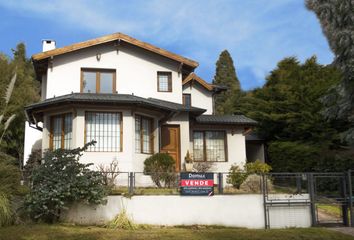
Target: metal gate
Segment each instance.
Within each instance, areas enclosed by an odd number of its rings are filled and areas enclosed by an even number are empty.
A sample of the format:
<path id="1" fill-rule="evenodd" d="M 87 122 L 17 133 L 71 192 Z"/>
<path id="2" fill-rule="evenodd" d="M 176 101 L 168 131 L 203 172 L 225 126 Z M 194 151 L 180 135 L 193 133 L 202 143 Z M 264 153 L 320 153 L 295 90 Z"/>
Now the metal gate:
<path id="1" fill-rule="evenodd" d="M 274 224 L 276 218 L 272 216 L 272 211 L 276 213 L 276 208 L 280 207 L 289 209 L 299 207 L 307 208 L 310 212 L 311 226 L 354 226 L 353 211 L 353 191 L 352 186 L 353 172 L 350 170 L 346 172 L 318 173 L 273 173 L 267 174 L 262 177 L 262 184 L 264 205 L 265 221 L 265 228 L 271 228 Z M 304 217 L 308 217 L 308 211 L 304 213 Z"/>

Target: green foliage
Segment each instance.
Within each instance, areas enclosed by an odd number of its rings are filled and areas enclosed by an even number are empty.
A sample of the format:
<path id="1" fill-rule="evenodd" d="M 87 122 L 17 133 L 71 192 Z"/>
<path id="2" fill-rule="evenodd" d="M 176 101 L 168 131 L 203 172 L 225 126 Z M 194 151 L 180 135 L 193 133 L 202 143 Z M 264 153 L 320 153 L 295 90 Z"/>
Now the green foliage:
<path id="1" fill-rule="evenodd" d="M 19 169 L 15 164 L 16 160 L 12 157 L 3 153 L 0 153 L 0 193 L 6 194 L 7 196 L 18 195 L 23 193 L 24 189 L 24 187 L 20 185 L 21 177 L 21 173 Z"/>
<path id="2" fill-rule="evenodd" d="M 279 172 L 277 171 L 294 172 L 313 171 L 317 161 L 320 156 L 320 149 L 318 146 L 300 142 L 280 141 L 274 141 L 269 144 L 268 151 L 269 155 L 272 160 L 272 166 L 274 171 Z"/>
<path id="3" fill-rule="evenodd" d="M 241 185 L 245 180 L 247 178 L 247 174 L 237 165 L 232 165 L 230 168 L 229 173 L 227 176 L 227 183 L 232 185 L 235 188 L 239 189 Z"/>
<path id="4" fill-rule="evenodd" d="M 354 93 L 354 12 L 354 2 L 351 0 L 306 0 L 306 4 L 307 8 L 316 14 L 321 25 L 324 34 L 327 38 L 330 47 L 334 55 L 334 60 L 333 65 L 337 67 L 342 71 L 343 75 L 342 81 L 323 98 L 323 101 L 326 107 L 324 114 L 337 128 L 341 133 L 343 143 L 354 144 L 354 136 L 353 117 L 354 103 L 353 99 Z M 336 100 L 335 104 L 333 104 L 333 100 Z"/>
<path id="5" fill-rule="evenodd" d="M 176 179 L 175 168 L 175 161 L 169 154 L 165 153 L 157 153 L 147 158 L 144 162 L 144 174 L 147 174 L 151 176 L 151 178 L 156 185 L 160 188 L 161 188 L 163 183 L 165 187 L 169 187 L 174 183 Z"/>
<path id="6" fill-rule="evenodd" d="M 261 162 L 257 160 L 257 161 L 244 164 L 244 166 L 242 170 L 238 165 L 233 164 L 230 168 L 229 173 L 227 176 L 227 183 L 232 185 L 235 188 L 240 189 L 241 186 L 249 176 L 257 174 L 265 174 L 271 171 L 272 167 L 265 163 L 261 163 Z"/>
<path id="7" fill-rule="evenodd" d="M 61 209 L 67 208 L 69 204 L 78 201 L 91 204 L 98 204 L 105 203 L 106 190 L 104 186 L 104 179 L 101 173 L 88 169 L 93 164 L 83 164 L 78 161 L 82 154 L 92 143 L 88 143 L 83 148 L 79 148 L 72 150 L 67 150 L 61 149 L 46 152 L 44 158 L 44 163 L 34 170 L 32 178 L 32 188 L 25 201 L 25 207 L 33 220 L 42 220 L 49 223 L 54 222 L 59 219 Z"/>
<path id="8" fill-rule="evenodd" d="M 250 162 L 246 164 L 245 165 L 245 169 L 248 175 L 255 174 L 262 174 L 269 173 L 272 169 L 272 167 L 265 163 L 263 163 L 258 160 L 254 161 L 256 162 Z"/>
<path id="9" fill-rule="evenodd" d="M 259 122 L 257 133 L 269 143 L 269 154 L 272 167 L 274 171 L 309 171 L 313 169 L 315 163 L 319 161 L 320 154 L 317 153 L 326 149 L 332 149 L 338 147 L 339 137 L 337 130 L 331 125 L 323 115 L 324 106 L 321 100 L 331 87 L 335 86 L 341 80 L 341 74 L 337 69 L 332 66 L 323 66 L 317 63 L 316 57 L 312 57 L 302 64 L 295 58 L 287 58 L 279 62 L 277 67 L 267 78 L 266 84 L 261 88 L 253 90 L 241 99 L 239 111 Z"/>
<path id="10" fill-rule="evenodd" d="M 233 61 L 231 56 L 227 50 L 224 50 L 220 55 L 218 60 L 216 64 L 216 72 L 214 77 L 213 84 L 215 84 L 223 86 L 228 87 L 228 90 L 217 95 L 216 95 L 215 99 L 216 113 L 221 115 L 228 114 L 232 114 L 236 111 L 235 105 L 240 97 L 241 91 L 240 84 L 238 79 L 236 73 Z"/>
<path id="11" fill-rule="evenodd" d="M 3 226 L 9 225 L 12 223 L 13 219 L 13 212 L 11 208 L 11 204 L 7 194 L 0 192 L 0 227 Z"/>
<path id="12" fill-rule="evenodd" d="M 26 118 L 23 110 L 25 106 L 30 104 L 39 100 L 39 94 L 40 84 L 35 78 L 34 70 L 30 59 L 27 59 L 25 45 L 21 43 L 16 46 L 13 59 L 5 56 L 0 57 L 0 96 L 5 96 L 7 88 L 14 73 L 17 75 L 16 81 L 11 98 L 7 106 L 4 98 L 1 98 L 0 103 L 1 114 L 4 114 L 3 122 L 5 122 L 14 114 L 16 115 L 6 132 L 0 146 L 4 152 L 16 158 L 18 166 L 22 167 L 22 163 L 24 146 L 24 128 L 25 130 L 24 122 Z"/>
<path id="13" fill-rule="evenodd" d="M 31 154 L 30 154 L 25 166 L 24 167 L 24 178 L 26 181 L 30 181 L 30 179 L 35 168 L 36 169 L 41 164 L 42 156 L 42 152 L 39 148 L 38 150 L 32 150 Z"/>

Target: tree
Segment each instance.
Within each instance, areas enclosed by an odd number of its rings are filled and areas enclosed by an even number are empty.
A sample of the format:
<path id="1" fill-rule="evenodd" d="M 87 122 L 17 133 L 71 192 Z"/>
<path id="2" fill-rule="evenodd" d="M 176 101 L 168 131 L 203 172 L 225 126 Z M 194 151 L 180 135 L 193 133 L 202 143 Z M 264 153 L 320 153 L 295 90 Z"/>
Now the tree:
<path id="1" fill-rule="evenodd" d="M 343 74 L 343 80 L 323 98 L 326 108 L 324 112 L 326 118 L 335 123 L 340 123 L 336 125 L 344 132 L 341 135 L 343 136 L 342 141 L 350 144 L 354 144 L 354 136 L 353 117 L 354 103 L 353 99 L 354 93 L 354 0 L 306 0 L 306 4 L 307 8 L 316 14 L 320 22 L 324 34 L 327 38 L 329 45 L 335 56 L 333 64 L 339 68 Z"/>
<path id="2" fill-rule="evenodd" d="M 22 168 L 22 164 L 24 145 L 24 135 L 25 127 L 24 123 L 26 119 L 23 107 L 39 100 L 39 83 L 35 78 L 35 73 L 31 61 L 26 58 L 26 51 L 24 43 L 19 43 L 14 51 L 14 58 L 12 59 L 5 57 L 0 58 L 0 95 L 5 96 L 7 87 L 14 72 L 17 74 L 16 82 L 12 94 L 10 101 L 9 100 L 8 105 L 5 100 L 0 101 L 0 109 L 4 109 L 5 105 L 7 105 L 7 110 L 4 115 L 4 121 L 10 118 L 14 114 L 16 115 L 4 136 L 0 146 L 2 151 L 18 159 L 18 165 Z"/>
<path id="3" fill-rule="evenodd" d="M 213 84 L 220 85 L 228 87 L 228 91 L 218 94 L 215 99 L 216 113 L 221 115 L 228 114 L 233 114 L 236 109 L 235 102 L 236 104 L 241 92 L 239 80 L 238 80 L 232 58 L 228 51 L 222 51 L 216 64 L 216 72 L 214 77 Z"/>
<path id="4" fill-rule="evenodd" d="M 286 58 L 278 63 L 277 68 L 271 72 L 262 88 L 256 89 L 246 94 L 240 101 L 240 108 L 243 113 L 259 122 L 258 133 L 269 142 L 269 152 L 272 166 L 275 171 L 309 171 L 314 169 L 321 156 L 321 152 L 329 149 L 338 147 L 338 133 L 325 118 L 322 113 L 324 106 L 321 98 L 326 95 L 329 89 L 340 81 L 342 76 L 340 72 L 333 66 L 324 66 L 317 63 L 316 56 L 307 60 L 302 64 L 295 58 L 290 58 Z"/>

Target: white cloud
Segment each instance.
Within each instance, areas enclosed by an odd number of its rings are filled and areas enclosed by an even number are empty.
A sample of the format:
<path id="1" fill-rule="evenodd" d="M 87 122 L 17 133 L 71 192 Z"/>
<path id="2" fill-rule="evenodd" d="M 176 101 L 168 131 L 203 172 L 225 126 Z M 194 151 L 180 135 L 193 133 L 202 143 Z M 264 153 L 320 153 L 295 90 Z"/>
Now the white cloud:
<path id="1" fill-rule="evenodd" d="M 203 68 L 213 69 L 201 73 L 207 80 L 211 80 L 217 56 L 224 49 L 228 49 L 233 56 L 237 69 L 247 68 L 251 69 L 258 82 L 262 82 L 266 74 L 275 67 L 277 62 L 286 56 L 297 55 L 302 59 L 318 53 L 320 62 L 329 63 L 332 56 L 329 52 L 314 15 L 306 11 L 301 0 L 241 0 L 207 1 L 203 0 L 179 1 L 158 0 L 146 1 L 73 1 L 65 0 L 43 1 L 27 0 L 14 1 L 0 0 L 0 6 L 5 8 L 48 21 L 81 31 L 86 31 L 98 36 L 120 31 L 168 49 L 177 49 L 178 53 L 199 61 Z M 249 81 L 254 79 L 240 79 L 245 81 Z"/>

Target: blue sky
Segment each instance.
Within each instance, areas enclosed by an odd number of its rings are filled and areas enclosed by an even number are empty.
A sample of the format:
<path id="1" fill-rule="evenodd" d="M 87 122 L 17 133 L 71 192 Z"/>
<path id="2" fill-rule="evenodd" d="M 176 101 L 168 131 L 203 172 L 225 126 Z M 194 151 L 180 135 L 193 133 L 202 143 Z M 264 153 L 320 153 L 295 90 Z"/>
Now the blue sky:
<path id="1" fill-rule="evenodd" d="M 201 0 L 175 1 L 169 0 L 113 1 L 90 1 L 60 0 L 44 1 L 22 0 L 14 1 L 0 0 L 0 51 L 9 55 L 18 42 L 26 42 L 28 56 L 41 51 L 41 40 L 46 38 L 55 39 L 58 47 L 116 32 L 122 32 L 165 49 L 198 61 L 200 65 L 195 72 L 210 83 L 215 73 L 215 63 L 221 51 L 227 49 L 231 53 L 242 88 L 246 90 L 256 87 L 262 86 L 268 73 L 275 68 L 278 61 L 289 56 L 296 56 L 302 61 L 314 55 L 318 56 L 318 61 L 323 64 L 332 62 L 333 56 L 323 35 L 319 24 L 314 14 L 305 8 L 303 0 L 218 0 L 213 1 Z"/>

